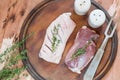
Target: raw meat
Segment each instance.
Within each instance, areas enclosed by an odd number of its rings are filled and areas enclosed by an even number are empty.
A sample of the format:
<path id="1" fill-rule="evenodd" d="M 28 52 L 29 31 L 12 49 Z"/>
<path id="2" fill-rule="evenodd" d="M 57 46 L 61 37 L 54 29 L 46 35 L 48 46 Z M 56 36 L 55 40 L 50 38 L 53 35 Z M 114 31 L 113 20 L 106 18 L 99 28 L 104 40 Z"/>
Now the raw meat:
<path id="1" fill-rule="evenodd" d="M 39 57 L 44 59 L 45 60 L 49 62 L 58 64 L 60 62 L 64 49 L 66 45 L 66 43 L 69 37 L 73 31 L 76 25 L 72 19 L 70 18 L 71 14 L 72 13 L 64 13 L 61 15 L 52 22 L 49 26 L 46 32 L 45 38 L 42 46 L 40 50 Z"/>
<path id="2" fill-rule="evenodd" d="M 79 31 L 77 34 L 76 38 L 73 45 L 70 49 L 65 59 L 65 62 L 68 67 L 70 70 L 79 74 L 80 74 L 82 69 L 85 68 L 90 61 L 93 57 L 96 50 L 96 46 L 94 42 L 93 41 L 97 39 L 99 36 L 99 35 L 95 33 L 96 32 L 90 29 L 85 26 L 83 26 Z"/>

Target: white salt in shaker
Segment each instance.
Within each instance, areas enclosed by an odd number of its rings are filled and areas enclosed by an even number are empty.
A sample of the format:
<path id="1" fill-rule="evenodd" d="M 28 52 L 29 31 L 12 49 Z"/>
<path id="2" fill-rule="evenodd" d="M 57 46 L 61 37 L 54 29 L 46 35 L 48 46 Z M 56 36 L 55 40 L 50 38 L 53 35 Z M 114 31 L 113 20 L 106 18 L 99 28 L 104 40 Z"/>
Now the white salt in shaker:
<path id="1" fill-rule="evenodd" d="M 90 14 L 88 20 L 89 25 L 93 28 L 97 28 L 104 24 L 104 23 L 106 19 L 105 13 L 101 10 L 97 9 L 95 10 L 93 10 Z"/>
<path id="2" fill-rule="evenodd" d="M 76 14 L 81 15 L 85 15 L 87 13 L 91 6 L 91 0 L 75 0 L 74 5 L 74 12 L 75 10 Z"/>

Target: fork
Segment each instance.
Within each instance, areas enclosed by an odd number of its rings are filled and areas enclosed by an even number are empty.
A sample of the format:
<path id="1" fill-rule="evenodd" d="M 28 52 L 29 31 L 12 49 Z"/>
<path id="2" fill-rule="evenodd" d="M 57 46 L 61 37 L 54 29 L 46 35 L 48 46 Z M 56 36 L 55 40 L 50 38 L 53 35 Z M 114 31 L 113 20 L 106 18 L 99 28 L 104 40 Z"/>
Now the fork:
<path id="1" fill-rule="evenodd" d="M 91 62 L 91 63 L 88 68 L 84 75 L 83 80 L 93 80 L 93 78 L 97 69 L 98 66 L 104 53 L 104 51 L 108 41 L 113 35 L 118 25 L 118 23 L 120 20 L 120 19 L 118 20 L 117 21 L 117 22 L 112 30 L 110 34 L 108 34 L 108 32 L 112 22 L 115 15 L 115 13 L 110 20 L 110 22 L 108 24 L 106 29 L 104 33 L 105 37 L 105 38 L 102 43 L 100 47 L 96 53 L 95 56 Z"/>

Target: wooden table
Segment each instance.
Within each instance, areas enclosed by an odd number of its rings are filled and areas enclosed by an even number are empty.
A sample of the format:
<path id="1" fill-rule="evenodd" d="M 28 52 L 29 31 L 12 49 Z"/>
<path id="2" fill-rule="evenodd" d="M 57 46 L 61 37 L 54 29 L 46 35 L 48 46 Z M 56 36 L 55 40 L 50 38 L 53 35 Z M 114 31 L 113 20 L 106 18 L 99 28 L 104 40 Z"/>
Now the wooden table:
<path id="1" fill-rule="evenodd" d="M 0 46 L 2 43 L 3 38 L 13 37 L 11 36 L 15 35 L 16 37 L 17 38 L 18 38 L 21 28 L 22 24 L 24 21 L 29 12 L 39 3 L 43 0 L 1 0 L 0 5 Z M 120 66 L 119 68 L 120 64 L 119 65 L 120 61 L 120 38 L 118 35 L 118 50 L 116 58 L 114 63 L 112 67 L 108 73 L 103 79 L 104 80 L 119 80 L 120 72 Z M 120 1 L 118 0 L 95 0 L 99 3 L 107 10 L 109 9 L 112 4 L 113 6 L 113 8 L 116 4 L 120 5 Z M 118 6 L 117 9 L 117 14 L 120 14 L 120 6 Z M 118 25 L 117 32 L 119 36 L 120 34 L 120 29 Z M 110 14 L 112 14 L 111 10 L 110 12 L 109 10 Z"/>

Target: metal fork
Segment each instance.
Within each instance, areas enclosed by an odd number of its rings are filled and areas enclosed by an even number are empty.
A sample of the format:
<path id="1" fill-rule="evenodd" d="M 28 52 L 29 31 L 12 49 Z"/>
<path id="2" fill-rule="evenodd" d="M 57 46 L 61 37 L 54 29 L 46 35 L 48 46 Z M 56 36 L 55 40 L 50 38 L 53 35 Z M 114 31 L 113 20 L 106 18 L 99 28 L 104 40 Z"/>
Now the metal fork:
<path id="1" fill-rule="evenodd" d="M 106 29 L 104 33 L 105 37 L 104 41 L 103 42 L 100 47 L 96 53 L 96 54 L 91 62 L 91 63 L 88 68 L 85 74 L 84 75 L 83 80 L 93 80 L 93 78 L 97 69 L 98 66 L 100 62 L 104 52 L 106 46 L 108 41 L 113 35 L 118 25 L 118 21 L 120 21 L 120 19 L 118 20 L 117 21 L 117 22 L 112 30 L 110 34 L 108 34 L 109 29 L 115 15 L 114 13 L 114 16 L 113 16 L 108 24 Z"/>

